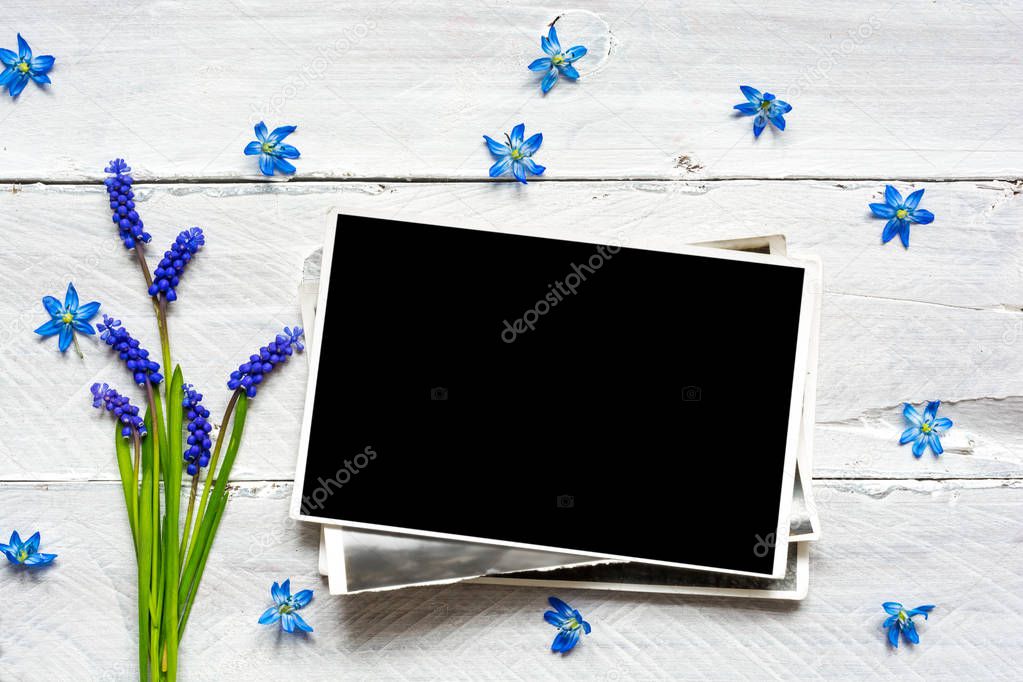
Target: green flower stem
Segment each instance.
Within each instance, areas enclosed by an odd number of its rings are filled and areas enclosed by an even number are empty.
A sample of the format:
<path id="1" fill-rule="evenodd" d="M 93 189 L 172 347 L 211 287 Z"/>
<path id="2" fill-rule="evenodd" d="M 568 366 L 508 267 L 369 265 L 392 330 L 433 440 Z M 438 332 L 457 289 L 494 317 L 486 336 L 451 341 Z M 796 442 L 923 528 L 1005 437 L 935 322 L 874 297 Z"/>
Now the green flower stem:
<path id="1" fill-rule="evenodd" d="M 145 415 L 145 424 L 150 434 L 142 443 L 142 478 L 138 522 L 139 533 L 138 572 L 139 659 L 140 673 L 140 682 L 145 682 L 147 677 L 150 642 L 150 603 L 151 569 L 154 527 L 152 521 L 153 491 L 152 480 L 155 476 L 153 450 L 155 439 L 152 435 L 152 420 L 154 413 L 151 408 Z"/>
<path id="2" fill-rule="evenodd" d="M 137 555 L 138 545 L 137 518 L 138 514 L 137 497 L 137 470 L 132 468 L 131 460 L 130 447 L 126 439 L 121 434 L 123 425 L 118 419 L 114 425 L 115 449 L 120 477 L 125 498 L 126 508 L 134 546 Z M 137 444 L 138 439 L 136 434 L 135 440 Z"/>
<path id="3" fill-rule="evenodd" d="M 162 439 L 167 437 L 162 427 L 163 415 L 158 391 L 154 392 L 151 382 L 146 381 L 147 397 L 152 415 L 152 435 L 147 439 L 152 441 L 152 461 L 150 467 L 151 501 L 150 511 L 151 536 L 150 541 L 152 548 L 148 567 L 149 573 L 148 599 L 149 613 L 149 661 L 150 679 L 154 682 L 159 682 L 160 672 L 160 643 L 161 605 L 163 594 L 160 581 L 161 573 L 160 557 L 161 533 L 159 488 L 161 461 L 161 450 L 165 453 L 167 449 Z M 146 567 L 140 565 L 140 572 Z"/>
<path id="4" fill-rule="evenodd" d="M 73 344 L 75 349 L 80 358 L 80 359 L 84 359 L 84 355 L 80 348 L 76 333 L 72 330 L 72 334 Z"/>
<path id="5" fill-rule="evenodd" d="M 186 561 L 186 565 L 192 562 L 196 550 L 196 546 L 205 512 L 206 507 L 211 489 L 210 481 L 217 466 L 224 436 L 236 404 L 242 391 L 238 389 L 232 394 L 224 414 L 215 444 L 201 498 L 198 506 L 191 538 L 189 551 Z"/>
<path id="6" fill-rule="evenodd" d="M 188 538 L 191 527 L 198 485 L 199 477 L 197 473 L 192 479 L 185 523 L 182 531 L 181 546 L 179 550 L 179 564 L 184 561 L 188 544 Z"/>
<path id="7" fill-rule="evenodd" d="M 162 610 L 163 616 L 162 634 L 165 640 L 161 668 L 166 674 L 166 681 L 172 682 L 176 681 L 178 648 L 178 588 L 180 564 L 179 551 L 179 535 L 182 458 L 176 454 L 181 452 L 183 408 L 181 399 L 171 401 L 170 396 L 182 395 L 183 379 L 180 367 L 175 367 L 167 389 L 168 401 L 167 405 L 168 447 L 164 477 L 166 510 L 163 549 L 162 585 L 164 590 Z"/>

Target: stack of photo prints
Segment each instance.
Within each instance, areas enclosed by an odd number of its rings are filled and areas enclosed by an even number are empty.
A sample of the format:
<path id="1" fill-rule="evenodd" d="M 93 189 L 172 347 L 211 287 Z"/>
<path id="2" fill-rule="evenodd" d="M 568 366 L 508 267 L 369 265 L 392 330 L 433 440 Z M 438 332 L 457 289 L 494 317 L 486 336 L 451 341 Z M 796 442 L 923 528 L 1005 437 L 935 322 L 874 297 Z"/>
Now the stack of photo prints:
<path id="1" fill-rule="evenodd" d="M 300 289 L 310 374 L 291 516 L 321 526 L 319 568 L 334 595 L 467 581 L 491 584 L 797 600 L 806 597 L 809 578 L 809 546 L 822 532 L 812 495 L 813 435 L 822 281 L 820 260 L 788 254 L 783 235 L 698 243 L 629 225 L 614 233 L 588 226 L 508 229 L 487 225 L 436 225 L 330 212 L 323 248 L 309 257 Z"/>

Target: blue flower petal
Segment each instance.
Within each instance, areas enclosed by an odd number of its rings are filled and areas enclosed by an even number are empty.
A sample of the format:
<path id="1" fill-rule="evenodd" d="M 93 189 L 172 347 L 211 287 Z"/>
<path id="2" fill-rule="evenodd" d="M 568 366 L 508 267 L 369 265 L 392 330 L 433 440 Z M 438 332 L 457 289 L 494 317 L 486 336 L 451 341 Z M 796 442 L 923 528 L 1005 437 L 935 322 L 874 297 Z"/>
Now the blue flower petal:
<path id="1" fill-rule="evenodd" d="M 73 326 L 65 324 L 59 334 L 59 340 L 58 345 L 60 352 L 65 352 L 72 342 L 73 338 Z"/>
<path id="2" fill-rule="evenodd" d="M 892 217 L 886 224 L 882 234 L 882 243 L 888 243 L 899 231 L 899 219 Z"/>
<path id="3" fill-rule="evenodd" d="M 39 84 L 50 84 L 51 82 L 50 78 L 44 74 L 29 73 L 32 80 Z"/>
<path id="4" fill-rule="evenodd" d="M 886 602 L 882 604 L 882 608 L 890 615 L 898 615 L 903 608 L 903 604 L 896 602 Z"/>
<path id="5" fill-rule="evenodd" d="M 296 167 L 282 157 L 275 156 L 273 157 L 276 168 L 286 174 L 292 174 L 296 172 Z"/>
<path id="6" fill-rule="evenodd" d="M 261 144 L 258 140 L 250 142 L 245 148 L 243 153 L 246 155 L 256 155 L 262 153 Z"/>
<path id="7" fill-rule="evenodd" d="M 0 48 L 0 63 L 2 63 L 8 67 L 12 67 L 20 61 L 17 54 L 8 49 Z"/>
<path id="8" fill-rule="evenodd" d="M 758 106 L 752 103 L 746 102 L 747 103 L 736 104 L 733 108 L 739 111 L 745 115 L 752 115 L 757 114 L 759 110 Z"/>
<path id="9" fill-rule="evenodd" d="M 935 608 L 935 605 L 931 604 L 927 605 L 922 605 L 915 608 L 907 611 L 907 615 L 911 617 L 918 615 L 923 615 L 927 620 L 929 612 Z"/>
<path id="10" fill-rule="evenodd" d="M 100 304 L 97 302 L 89 302 L 78 307 L 75 317 L 80 320 L 86 321 L 94 317 L 100 308 Z"/>
<path id="11" fill-rule="evenodd" d="M 931 432 L 928 436 L 928 443 L 933 453 L 937 456 L 943 454 L 943 447 L 940 441 L 940 437 L 937 433 Z"/>
<path id="12" fill-rule="evenodd" d="M 923 423 L 923 418 L 917 409 L 908 403 L 904 403 L 903 415 L 907 422 L 915 426 L 921 426 Z"/>
<path id="13" fill-rule="evenodd" d="M 55 61 L 55 57 L 48 55 L 44 55 L 33 58 L 30 63 L 30 68 L 32 72 L 41 75 L 50 71 Z"/>
<path id="14" fill-rule="evenodd" d="M 577 643 L 579 639 L 580 633 L 579 629 L 573 629 L 571 630 L 563 630 L 558 633 L 552 644 L 552 651 L 564 653 L 570 651 Z"/>
<path id="15" fill-rule="evenodd" d="M 15 97 L 23 91 L 30 79 L 27 74 L 22 74 L 11 79 L 8 84 L 8 90 L 11 97 Z"/>
<path id="16" fill-rule="evenodd" d="M 890 185 L 886 185 L 885 194 L 885 199 L 888 204 L 897 208 L 902 206 L 903 202 L 902 196 L 897 189 Z"/>
<path id="17" fill-rule="evenodd" d="M 744 85 L 739 88 L 749 102 L 758 107 L 763 100 L 763 97 L 760 91 L 749 86 Z"/>
<path id="18" fill-rule="evenodd" d="M 792 106 L 788 103 L 784 101 L 779 100 L 775 100 L 772 106 L 772 110 L 780 114 L 786 114 L 792 110 Z"/>
<path id="19" fill-rule="evenodd" d="M 294 595 L 293 600 L 297 608 L 301 608 L 307 605 L 311 600 L 313 596 L 313 591 L 308 589 L 299 592 Z"/>
<path id="20" fill-rule="evenodd" d="M 931 421 L 935 419 L 938 410 L 940 406 L 940 400 L 936 401 L 928 401 L 923 414 L 924 421 Z"/>
<path id="21" fill-rule="evenodd" d="M 40 566 L 50 564 L 57 556 L 56 554 L 34 553 L 27 557 L 24 563 L 27 566 Z"/>
<path id="22" fill-rule="evenodd" d="M 267 176 L 272 176 L 274 172 L 274 159 L 270 154 L 262 153 L 259 159 L 259 165 L 262 173 Z"/>
<path id="23" fill-rule="evenodd" d="M 586 55 L 588 51 L 587 48 L 581 45 L 577 45 L 572 47 L 565 51 L 564 55 L 567 61 L 573 62 L 581 58 Z"/>
<path id="24" fill-rule="evenodd" d="M 925 189 L 920 189 L 911 193 L 905 200 L 903 207 L 910 211 L 917 208 L 924 193 Z"/>
<path id="25" fill-rule="evenodd" d="M 923 209 L 915 209 L 909 213 L 910 220 L 913 222 L 926 225 L 932 223 L 935 217 L 930 211 Z"/>
<path id="26" fill-rule="evenodd" d="M 545 76 L 541 82 L 541 88 L 543 93 L 547 93 L 554 85 L 557 82 L 560 71 L 556 68 L 551 68 L 549 72 Z"/>
<path id="27" fill-rule="evenodd" d="M 282 630 L 288 633 L 293 633 L 295 627 L 294 614 L 290 613 L 282 614 L 281 620 L 281 624 Z"/>
<path id="28" fill-rule="evenodd" d="M 546 611 L 544 614 L 544 620 L 552 626 L 559 628 L 568 620 L 563 616 L 553 611 Z"/>
<path id="29" fill-rule="evenodd" d="M 79 303 L 79 297 L 73 283 L 69 282 L 64 303 L 64 309 L 68 312 L 73 314 L 77 311 Z"/>
<path id="30" fill-rule="evenodd" d="M 51 316 L 55 318 L 60 318 L 63 314 L 64 310 L 61 303 L 55 298 L 51 296 L 44 296 L 42 299 L 42 303 L 44 307 Z"/>
<path id="31" fill-rule="evenodd" d="M 539 58 L 530 63 L 527 68 L 531 71 L 545 71 L 551 68 L 552 62 L 550 57 L 545 57 L 543 58 Z"/>
<path id="32" fill-rule="evenodd" d="M 562 600 L 551 595 L 548 599 L 549 604 L 561 615 L 566 618 L 571 618 L 575 615 L 575 611 L 566 603 Z"/>
<path id="33" fill-rule="evenodd" d="M 560 67 L 561 76 L 562 75 L 571 80 L 577 80 L 580 76 L 577 70 L 570 64 L 565 64 Z"/>
<path id="34" fill-rule="evenodd" d="M 284 593 L 281 589 L 280 585 L 275 581 L 271 587 L 271 595 L 274 601 L 278 606 L 284 603 L 286 599 L 286 595 Z"/>
<path id="35" fill-rule="evenodd" d="M 511 154 L 512 150 L 506 145 L 496 141 L 486 135 L 483 135 L 485 140 L 491 153 L 498 157 L 503 157 Z"/>
<path id="36" fill-rule="evenodd" d="M 82 320 L 77 319 L 72 322 L 72 326 L 74 330 L 88 335 L 95 335 L 95 330 L 91 324 Z"/>
<path id="37" fill-rule="evenodd" d="M 276 607 L 268 607 L 263 613 L 259 619 L 259 623 L 264 625 L 273 623 L 280 619 L 281 615 L 279 611 Z"/>
<path id="38" fill-rule="evenodd" d="M 490 167 L 489 172 L 490 177 L 497 177 L 502 175 L 508 171 L 513 161 L 511 155 L 503 157 Z"/>
<path id="39" fill-rule="evenodd" d="M 41 539 L 41 534 L 37 531 L 24 543 L 22 548 L 29 554 L 34 554 L 38 552 Z"/>
<path id="40" fill-rule="evenodd" d="M 921 432 L 920 427 L 916 426 L 911 426 L 902 433 L 899 443 L 903 445 L 915 439 Z"/>
<path id="41" fill-rule="evenodd" d="M 773 112 L 768 115 L 770 122 L 776 126 L 780 130 L 784 130 L 786 123 L 783 117 L 780 113 L 773 113 Z"/>
<path id="42" fill-rule="evenodd" d="M 936 419 L 932 424 L 932 427 L 939 432 L 943 432 L 947 430 L 953 426 L 952 420 L 946 417 Z"/>
<path id="43" fill-rule="evenodd" d="M 545 167 L 535 162 L 530 158 L 525 158 L 521 160 L 521 162 L 529 173 L 535 175 L 542 175 L 546 169 Z"/>
<path id="44" fill-rule="evenodd" d="M 267 141 L 274 142 L 280 142 L 294 132 L 297 128 L 297 126 L 281 126 L 274 129 L 267 138 Z"/>
<path id="45" fill-rule="evenodd" d="M 754 120 L 753 124 L 753 128 L 755 137 L 759 137 L 763 131 L 767 124 L 767 120 L 763 113 L 758 113 Z"/>
<path id="46" fill-rule="evenodd" d="M 561 47 L 559 39 L 557 33 L 556 28 L 552 25 L 549 30 L 548 36 L 548 40 L 550 44 L 554 49 L 556 53 L 561 53 Z"/>
<path id="47" fill-rule="evenodd" d="M 868 205 L 874 215 L 880 218 L 893 218 L 896 212 L 895 208 L 885 203 L 872 203 Z"/>
<path id="48" fill-rule="evenodd" d="M 555 49 L 552 44 L 546 36 L 541 36 L 541 47 L 543 51 L 547 54 L 552 57 L 558 54 L 560 50 Z"/>
<path id="49" fill-rule="evenodd" d="M 898 620 L 898 616 L 892 615 L 885 619 L 881 627 L 884 629 L 890 628 L 889 627 Z"/>
<path id="50" fill-rule="evenodd" d="M 15 69 L 9 66 L 4 68 L 2 72 L 0 72 L 0 88 L 8 83 L 7 82 L 13 78 L 15 74 Z"/>
<path id="51" fill-rule="evenodd" d="M 33 331 L 43 337 L 48 337 L 60 333 L 65 326 L 68 326 L 59 319 L 52 319 L 45 323 Z"/>
<path id="52" fill-rule="evenodd" d="M 287 144 L 279 144 L 276 151 L 279 156 L 290 159 L 293 158 L 300 158 L 300 151 L 294 146 Z"/>
<path id="53" fill-rule="evenodd" d="M 295 627 L 296 627 L 300 630 L 307 632 L 313 632 L 313 628 L 307 624 L 302 617 L 296 611 L 290 614 L 294 622 Z"/>
<path id="54" fill-rule="evenodd" d="M 20 59 L 27 61 L 31 61 L 32 57 L 32 52 L 30 46 L 23 38 L 19 32 L 17 39 Z"/>
<path id="55" fill-rule="evenodd" d="M 279 590 L 285 600 L 291 596 L 290 583 L 290 578 L 284 581 L 280 586 Z"/>
<path id="56" fill-rule="evenodd" d="M 591 633 L 591 628 L 590 624 L 586 621 L 584 620 L 580 620 L 581 624 L 586 635 Z"/>
<path id="57" fill-rule="evenodd" d="M 527 184 L 526 168 L 525 167 L 521 160 L 516 160 L 512 162 L 512 173 L 516 180 L 517 180 L 523 184 Z"/>
<path id="58" fill-rule="evenodd" d="M 919 644 L 919 636 L 916 630 L 914 622 L 908 619 L 903 627 L 903 634 L 907 640 L 914 644 Z"/>
<path id="59" fill-rule="evenodd" d="M 525 156 L 530 156 L 536 152 L 540 147 L 542 145 L 543 137 L 542 133 L 536 133 L 522 143 L 519 147 L 520 153 Z"/>
<path id="60" fill-rule="evenodd" d="M 909 248 L 910 234 L 910 222 L 907 220 L 898 220 L 899 233 L 900 239 L 904 247 L 905 248 Z"/>
<path id="61" fill-rule="evenodd" d="M 525 127 L 524 123 L 520 123 L 513 128 L 510 135 L 511 148 L 519 148 L 522 144 L 524 135 Z"/>
<path id="62" fill-rule="evenodd" d="M 19 552 L 24 543 L 22 541 L 17 531 L 12 531 L 10 541 L 10 545 Z"/>
<path id="63" fill-rule="evenodd" d="M 914 456 L 918 458 L 921 457 L 927 446 L 928 442 L 927 435 L 921 432 L 918 436 L 913 445 L 912 451 Z"/>
<path id="64" fill-rule="evenodd" d="M 267 141 L 267 127 L 263 121 L 261 121 L 254 126 L 254 131 L 257 138 L 261 143 Z"/>
<path id="65" fill-rule="evenodd" d="M 889 643 L 894 647 L 898 649 L 899 643 L 899 628 L 898 623 L 894 623 L 889 627 L 887 635 Z"/>

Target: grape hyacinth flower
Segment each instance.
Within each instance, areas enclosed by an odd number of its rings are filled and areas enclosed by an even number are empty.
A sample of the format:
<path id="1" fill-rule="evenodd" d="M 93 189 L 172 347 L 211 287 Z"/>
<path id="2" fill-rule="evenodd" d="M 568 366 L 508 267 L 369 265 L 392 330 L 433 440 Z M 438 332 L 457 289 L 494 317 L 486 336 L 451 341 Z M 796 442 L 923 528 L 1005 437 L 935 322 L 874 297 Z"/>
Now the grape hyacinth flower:
<path id="1" fill-rule="evenodd" d="M 911 223 L 924 224 L 930 224 L 935 219 L 932 212 L 918 208 L 925 190 L 921 189 L 914 191 L 904 201 L 900 191 L 888 184 L 885 189 L 885 203 L 872 203 L 868 206 L 875 216 L 888 219 L 882 234 L 882 243 L 888 243 L 897 233 L 904 247 L 908 249 L 909 245 Z"/>
<path id="2" fill-rule="evenodd" d="M 272 176 L 276 169 L 286 174 L 292 174 L 296 172 L 296 168 L 285 159 L 299 158 L 300 152 L 294 146 L 281 143 L 285 138 L 296 130 L 297 126 L 282 126 L 274 129 L 271 133 L 267 134 L 267 126 L 261 120 L 254 129 L 257 140 L 250 142 L 244 149 L 244 155 L 259 155 L 259 164 L 261 172 L 267 176 Z"/>
<path id="3" fill-rule="evenodd" d="M 185 385 L 182 405 L 185 409 L 188 422 L 187 429 L 189 433 L 187 440 L 188 447 L 184 452 L 184 459 L 188 463 L 187 470 L 189 475 L 196 476 L 201 468 L 208 466 L 210 459 L 211 435 L 212 427 L 209 421 L 210 413 L 201 403 L 203 396 L 195 390 L 192 385 Z"/>
<path id="4" fill-rule="evenodd" d="M 945 432 L 953 426 L 952 420 L 945 417 L 935 418 L 940 405 L 940 401 L 928 401 L 922 417 L 917 409 L 908 403 L 904 403 L 903 415 L 910 427 L 905 430 L 900 439 L 900 446 L 913 441 L 912 453 L 915 457 L 920 458 L 929 445 L 935 456 L 942 455 L 943 449 L 940 438 Z"/>
<path id="5" fill-rule="evenodd" d="M 753 129 L 755 137 L 759 137 L 769 121 L 780 130 L 785 130 L 786 124 L 783 115 L 791 111 L 792 107 L 786 102 L 779 100 L 772 93 L 762 93 L 756 89 L 749 86 L 744 85 L 739 88 L 749 102 L 734 105 L 734 109 L 745 115 L 754 115 Z"/>
<path id="6" fill-rule="evenodd" d="M 129 438 L 135 431 L 140 437 L 144 437 L 148 434 L 143 419 L 139 414 L 139 408 L 131 404 L 129 398 L 121 395 L 107 384 L 94 383 L 91 388 L 93 399 L 93 407 L 98 408 L 104 407 L 110 412 L 124 425 L 121 432 L 123 438 Z"/>
<path id="7" fill-rule="evenodd" d="M 490 177 L 497 177 L 504 174 L 510 169 L 516 180 L 526 185 L 527 172 L 534 175 L 540 175 L 545 171 L 545 167 L 534 162 L 531 157 L 540 148 L 543 138 L 541 133 L 534 134 L 527 140 L 523 141 L 525 129 L 524 122 L 514 127 L 510 135 L 506 135 L 507 144 L 497 142 L 487 135 L 483 136 L 490 151 L 498 161 L 492 165 L 489 171 Z"/>
<path id="8" fill-rule="evenodd" d="M 33 331 L 39 335 L 45 337 L 59 334 L 58 347 L 61 352 L 65 352 L 73 342 L 80 357 L 83 357 L 75 336 L 76 331 L 89 335 L 95 334 L 95 330 L 89 322 L 96 314 L 101 306 L 98 302 L 90 302 L 80 306 L 78 294 L 73 284 L 69 282 L 63 306 L 55 297 L 45 296 L 42 300 L 44 307 L 51 316 L 50 320 Z"/>
<path id="9" fill-rule="evenodd" d="M 5 68 L 0 74 L 0 87 L 7 86 L 11 98 L 18 96 L 26 86 L 30 79 L 41 85 L 52 83 L 46 74 L 52 69 L 55 60 L 54 56 L 46 55 L 33 57 L 31 49 L 19 32 L 17 36 L 18 48 L 18 55 L 11 50 L 0 48 L 0 62 Z"/>
<path id="10" fill-rule="evenodd" d="M 275 581 L 270 589 L 275 605 L 266 609 L 259 619 L 259 623 L 265 625 L 280 621 L 282 631 L 292 634 L 296 629 L 307 632 L 313 632 L 313 628 L 296 612 L 303 608 L 312 600 L 313 590 L 303 590 L 292 596 L 290 590 L 290 578 L 279 585 Z"/>
<path id="11" fill-rule="evenodd" d="M 141 347 L 138 340 L 134 339 L 126 329 L 122 327 L 121 322 L 104 314 L 103 323 L 97 325 L 97 329 L 101 332 L 101 338 L 119 354 L 120 359 L 124 360 L 127 368 L 132 372 L 135 382 L 140 385 L 144 385 L 148 381 L 151 385 L 156 385 L 162 382 L 163 378 L 159 372 L 160 368 L 159 364 L 149 359 L 149 351 Z"/>
<path id="12" fill-rule="evenodd" d="M 153 283 L 148 290 L 150 297 L 162 293 L 168 302 L 176 301 L 176 288 L 187 264 L 191 258 L 205 243 L 203 231 L 197 227 L 193 227 L 180 233 L 153 272 Z"/>
<path id="13" fill-rule="evenodd" d="M 919 644 L 919 637 L 912 618 L 922 614 L 927 621 L 929 612 L 934 609 L 935 605 L 925 605 L 919 606 L 914 609 L 906 610 L 901 603 L 893 602 L 886 602 L 881 606 L 889 616 L 884 622 L 882 628 L 887 629 L 888 641 L 896 649 L 899 645 L 899 634 L 901 633 L 908 642 L 915 644 Z"/>
<path id="14" fill-rule="evenodd" d="M 544 612 L 544 620 L 559 630 L 550 649 L 555 652 L 567 653 L 577 644 L 581 633 L 590 634 L 591 626 L 582 617 L 580 613 L 558 598 L 552 596 L 548 598 L 549 604 L 557 610 Z"/>
<path id="15" fill-rule="evenodd" d="M 285 362 L 293 353 L 293 346 L 300 351 L 305 349 L 301 339 L 304 333 L 301 327 L 292 328 L 285 327 L 282 334 L 278 334 L 267 346 L 261 347 L 258 354 L 251 355 L 248 362 L 241 364 L 237 370 L 231 373 L 227 385 L 230 390 L 244 390 L 249 398 L 255 398 L 259 386 L 270 371 L 276 366 Z"/>
<path id="16" fill-rule="evenodd" d="M 123 159 L 118 158 L 110 161 L 104 172 L 115 174 L 104 181 L 109 196 L 110 206 L 113 212 L 112 221 L 118 225 L 121 239 L 127 249 L 133 249 L 138 242 L 147 243 L 151 240 L 151 235 L 144 231 L 144 225 L 135 208 L 134 194 L 132 187 L 134 180 L 128 173 L 132 170 Z"/>
<path id="17" fill-rule="evenodd" d="M 51 563 L 59 555 L 53 554 L 47 554 L 38 552 L 40 541 L 40 533 L 36 532 L 26 541 L 22 541 L 17 531 L 13 531 L 8 544 L 0 543 L 0 551 L 5 555 L 9 562 L 19 565 L 30 566 L 43 566 Z"/>
<path id="18" fill-rule="evenodd" d="M 548 56 L 534 60 L 527 68 L 532 71 L 547 71 L 541 83 L 542 92 L 547 93 L 556 83 L 560 75 L 572 80 L 577 80 L 580 76 L 573 63 L 587 54 L 587 50 L 584 46 L 578 45 L 562 51 L 555 27 L 551 25 L 547 37 L 541 36 L 541 47 Z"/>

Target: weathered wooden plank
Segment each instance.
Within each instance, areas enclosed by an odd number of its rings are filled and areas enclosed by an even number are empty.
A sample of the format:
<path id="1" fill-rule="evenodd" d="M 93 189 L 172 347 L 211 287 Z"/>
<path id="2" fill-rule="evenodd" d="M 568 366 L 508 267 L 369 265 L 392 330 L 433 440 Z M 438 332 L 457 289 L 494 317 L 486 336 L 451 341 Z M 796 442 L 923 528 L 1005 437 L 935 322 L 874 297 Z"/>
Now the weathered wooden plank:
<path id="1" fill-rule="evenodd" d="M 466 585 L 331 598 L 316 571 L 317 529 L 287 520 L 288 485 L 252 484 L 236 492 L 223 523 L 182 648 L 182 679 L 323 678 L 325 669 L 341 679 L 441 677 L 445 679 L 562 679 L 566 663 L 581 677 L 608 679 L 744 679 L 828 677 L 848 680 L 890 675 L 929 679 L 1009 679 L 1023 651 L 1023 578 L 1018 523 L 1023 497 L 1021 482 L 834 481 L 816 485 L 826 534 L 812 549 L 811 586 L 807 601 L 795 604 L 663 595 L 575 591 L 560 595 L 581 609 L 594 628 L 568 662 L 559 660 L 547 650 L 554 631 L 541 620 L 548 594 L 543 589 Z M 130 679 L 134 673 L 134 565 L 117 483 L 0 484 L 0 532 L 42 530 L 45 550 L 59 553 L 56 563 L 38 574 L 0 567 L 6 615 L 2 649 L 6 679 Z M 291 638 L 255 622 L 269 602 L 269 583 L 289 577 L 296 588 L 314 588 L 317 594 L 303 613 L 316 630 L 309 638 Z M 883 638 L 881 601 L 937 604 L 930 620 L 920 626 L 922 645 L 889 652 Z"/>
<path id="2" fill-rule="evenodd" d="M 438 1 L 222 0 L 197 7 L 184 3 L 99 2 L 43 3 L 15 0 L 5 3 L 3 46 L 11 48 L 20 29 L 38 53 L 57 55 L 52 88 L 0 100 L 0 118 L 7 133 L 0 155 L 0 179 L 95 179 L 111 154 L 127 155 L 144 178 L 257 178 L 256 164 L 241 153 L 257 120 L 300 125 L 292 140 L 303 152 L 298 171 L 306 178 L 484 178 L 491 161 L 480 136 L 501 135 L 521 120 L 546 135 L 538 160 L 547 166 L 549 178 L 802 177 L 883 178 L 1017 178 L 1023 165 L 1023 129 L 1016 114 L 1023 106 L 1018 46 L 1023 38 L 1023 5 L 1005 2 L 972 2 L 803 0 L 773 5 L 751 0 L 681 6 L 670 0 L 625 3 L 599 0 L 568 10 L 533 0 Z M 591 51 L 578 65 L 583 77 L 578 83 L 561 82 L 545 97 L 526 65 L 540 55 L 539 37 L 557 17 L 564 46 L 582 43 Z M 732 116 L 742 82 L 773 92 L 793 104 L 787 132 L 753 138 L 750 119 Z"/>
<path id="3" fill-rule="evenodd" d="M 685 242 L 785 232 L 792 252 L 815 253 L 823 257 L 826 285 L 818 398 L 817 474 L 828 476 L 988 477 L 1023 475 L 1019 422 L 1023 407 L 1023 314 L 1019 312 L 1023 257 L 1017 225 L 1023 214 L 1012 187 L 1004 184 L 944 183 L 932 186 L 939 220 L 915 231 L 911 249 L 879 244 L 880 223 L 864 215 L 877 185 L 856 183 L 735 181 L 702 183 L 550 183 L 524 188 L 469 183 L 400 185 L 316 183 L 277 185 L 187 185 L 139 187 L 140 206 L 159 253 L 181 227 L 199 223 L 208 231 L 208 246 L 190 265 L 170 314 L 174 352 L 216 416 L 226 403 L 226 374 L 282 326 L 299 321 L 298 290 L 305 259 L 320 246 L 328 206 L 392 217 L 548 234 L 600 237 L 635 234 Z M 18 480 L 108 479 L 116 476 L 106 417 L 89 408 L 89 385 L 101 380 L 129 389 L 129 376 L 98 340 L 85 340 L 86 360 L 56 354 L 54 340 L 38 340 L 31 331 L 45 319 L 38 297 L 45 293 L 62 296 L 68 280 L 74 280 L 85 300 L 98 300 L 154 349 L 158 339 L 135 262 L 119 243 L 100 187 L 30 186 L 0 188 L 0 224 L 7 246 L 0 254 L 0 412 L 19 427 L 0 440 L 0 478 Z M 272 378 L 253 406 L 245 450 L 234 471 L 240 479 L 286 479 L 292 476 L 307 369 L 302 359 Z M 956 422 L 944 458 L 916 460 L 895 442 L 902 427 L 898 403 L 938 398 L 958 402 L 945 410 Z M 808 205 L 824 216 L 849 216 L 824 225 L 806 213 Z"/>

